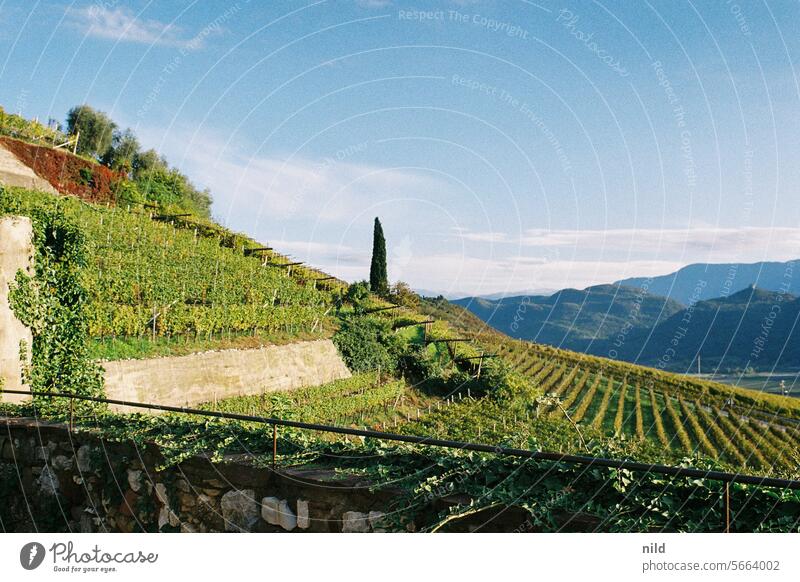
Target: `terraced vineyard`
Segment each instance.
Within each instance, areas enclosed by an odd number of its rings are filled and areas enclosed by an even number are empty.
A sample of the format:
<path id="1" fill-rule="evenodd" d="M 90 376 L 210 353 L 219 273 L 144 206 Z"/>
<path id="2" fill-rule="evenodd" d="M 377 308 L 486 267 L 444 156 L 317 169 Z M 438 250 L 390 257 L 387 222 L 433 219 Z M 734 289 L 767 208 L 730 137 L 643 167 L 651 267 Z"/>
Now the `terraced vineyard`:
<path id="1" fill-rule="evenodd" d="M 426 396 L 403 381 L 388 377 L 379 378 L 376 372 L 358 374 L 348 379 L 335 381 L 328 384 L 285 392 L 274 392 L 261 395 L 237 397 L 206 404 L 200 408 L 225 412 L 276 417 L 306 422 L 343 426 L 366 427 L 378 430 L 395 429 L 399 426 L 414 421 L 443 405 L 440 399 Z"/>
<path id="2" fill-rule="evenodd" d="M 701 391 L 699 387 L 678 388 L 672 383 L 660 383 L 651 378 L 637 377 L 634 370 L 618 369 L 610 362 L 603 368 L 581 364 L 568 357 L 559 358 L 540 346 L 514 341 L 496 344 L 500 353 L 517 371 L 531 380 L 543 393 L 561 399 L 558 405 L 547 405 L 545 413 L 551 417 L 567 417 L 580 426 L 595 428 L 605 434 L 643 441 L 649 441 L 677 457 L 693 455 L 715 459 L 729 465 L 763 473 L 792 473 L 798 470 L 800 435 L 800 423 L 790 417 L 796 412 L 790 400 L 783 415 L 741 401 L 735 392 L 726 395 L 712 390 Z"/>
<path id="3" fill-rule="evenodd" d="M 223 232 L 202 232 L 197 228 L 179 228 L 167 221 L 153 221 L 149 214 L 111 207 L 93 206 L 72 198 L 59 199 L 46 194 L 19 189 L 9 189 L 8 193 L 0 194 L 0 212 L 28 212 L 59 206 L 83 231 L 89 241 L 88 268 L 84 270 L 85 286 L 89 293 L 88 327 L 90 335 L 96 339 L 123 338 L 177 338 L 206 339 L 281 330 L 285 332 L 318 330 L 325 325 L 325 314 L 330 302 L 330 294 L 289 275 L 286 258 L 271 252 L 247 253 L 242 247 L 230 248 Z"/>

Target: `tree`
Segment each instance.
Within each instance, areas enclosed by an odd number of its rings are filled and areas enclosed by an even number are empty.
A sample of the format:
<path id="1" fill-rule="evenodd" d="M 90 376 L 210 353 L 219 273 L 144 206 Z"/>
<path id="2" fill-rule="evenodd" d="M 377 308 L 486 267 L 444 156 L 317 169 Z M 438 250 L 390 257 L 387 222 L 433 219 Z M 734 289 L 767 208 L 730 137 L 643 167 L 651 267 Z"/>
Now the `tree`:
<path id="1" fill-rule="evenodd" d="M 379 218 L 376 217 L 374 223 L 373 244 L 372 257 L 370 271 L 370 287 L 371 291 L 381 296 L 387 296 L 389 291 L 386 256 L 386 245 L 382 227 Z"/>
<path id="2" fill-rule="evenodd" d="M 395 304 L 413 308 L 417 308 L 419 305 L 419 297 L 406 282 L 398 281 L 391 288 L 390 300 Z"/>
<path id="3" fill-rule="evenodd" d="M 132 167 L 133 175 L 133 179 L 137 180 L 144 174 L 156 168 L 167 169 L 168 165 L 167 161 L 164 157 L 159 155 L 153 148 L 145 151 L 137 153 L 134 157 Z"/>
<path id="4" fill-rule="evenodd" d="M 115 170 L 124 172 L 129 175 L 133 169 L 134 161 L 139 153 L 140 146 L 136 137 L 130 129 L 126 129 L 124 132 L 116 131 L 114 132 L 111 146 L 102 157 L 102 163 Z"/>
<path id="5" fill-rule="evenodd" d="M 111 146 L 116 125 L 106 114 L 87 105 L 80 105 L 69 110 L 66 121 L 68 133 L 73 134 L 80 132 L 77 148 L 78 153 L 93 156 L 99 159 L 104 156 Z"/>

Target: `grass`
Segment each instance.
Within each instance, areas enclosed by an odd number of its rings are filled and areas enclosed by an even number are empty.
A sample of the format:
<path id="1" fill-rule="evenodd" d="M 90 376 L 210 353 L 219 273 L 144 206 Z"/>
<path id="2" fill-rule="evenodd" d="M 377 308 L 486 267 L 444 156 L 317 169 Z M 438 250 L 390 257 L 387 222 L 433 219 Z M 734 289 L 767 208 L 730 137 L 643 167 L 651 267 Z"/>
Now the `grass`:
<path id="1" fill-rule="evenodd" d="M 154 339 L 148 337 L 140 338 L 133 337 L 94 339 L 90 342 L 89 352 L 91 359 L 110 361 L 128 359 L 141 359 L 157 357 L 181 356 L 204 351 L 232 349 L 253 349 L 271 345 L 283 345 L 299 341 L 309 341 L 327 338 L 331 335 L 329 330 L 319 330 L 313 333 L 305 331 L 292 332 L 278 331 L 254 334 L 227 334 L 209 339 L 190 336 L 163 337 L 159 336 Z"/>

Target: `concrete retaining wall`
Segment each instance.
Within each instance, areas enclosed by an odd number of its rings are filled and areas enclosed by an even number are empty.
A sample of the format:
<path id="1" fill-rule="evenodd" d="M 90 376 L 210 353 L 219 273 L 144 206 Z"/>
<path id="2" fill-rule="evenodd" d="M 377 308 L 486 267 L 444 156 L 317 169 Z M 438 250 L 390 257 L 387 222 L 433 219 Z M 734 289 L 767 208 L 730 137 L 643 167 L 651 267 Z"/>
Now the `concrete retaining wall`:
<path id="1" fill-rule="evenodd" d="M 32 223 L 28 217 L 1 217 L 0 222 L 0 375 L 4 388 L 17 390 L 24 389 L 21 381 L 20 342 L 25 340 L 29 355 L 32 343 L 32 333 L 16 318 L 8 303 L 9 286 L 19 270 L 30 272 L 33 258 L 32 233 Z M 0 401 L 9 402 L 19 402 L 23 399 L 20 395 L 0 394 Z"/>
<path id="2" fill-rule="evenodd" d="M 33 170 L 0 144 L 0 184 L 44 191 L 54 194 L 59 194 L 49 182 L 36 174 Z"/>
<path id="3" fill-rule="evenodd" d="M 106 398 L 153 403 L 174 406 L 189 406 L 234 396 L 259 394 L 322 384 L 351 376 L 331 340 L 319 340 L 247 350 L 227 350 L 153 359 L 104 362 Z M 28 217 L 2 217 L 0 221 L 0 377 L 5 388 L 11 390 L 27 389 L 21 383 L 20 341 L 26 341 L 30 353 L 32 334 L 14 315 L 8 303 L 9 284 L 20 269 L 30 273 L 33 258 L 32 223 Z M 18 395 L 0 394 L 0 401 L 19 402 L 25 399 Z M 116 411 L 127 412 L 143 410 L 116 406 Z"/>
<path id="4" fill-rule="evenodd" d="M 318 340 L 249 350 L 228 350 L 198 353 L 186 356 L 104 362 L 106 398 L 178 406 L 193 405 L 235 396 L 260 394 L 322 384 L 351 376 L 331 340 Z M 131 412 L 124 407 L 117 407 L 118 411 Z"/>

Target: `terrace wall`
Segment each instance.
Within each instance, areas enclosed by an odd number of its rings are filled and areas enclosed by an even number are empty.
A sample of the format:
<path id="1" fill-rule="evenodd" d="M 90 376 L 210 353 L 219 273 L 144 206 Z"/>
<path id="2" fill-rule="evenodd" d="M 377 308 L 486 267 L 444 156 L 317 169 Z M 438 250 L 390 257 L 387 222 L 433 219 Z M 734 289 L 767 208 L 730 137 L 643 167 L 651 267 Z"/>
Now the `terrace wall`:
<path id="1" fill-rule="evenodd" d="M 23 386 L 21 378 L 22 364 L 20 357 L 20 342 L 26 342 L 29 355 L 32 344 L 32 333 L 16 317 L 9 305 L 9 285 L 14 279 L 19 270 L 30 272 L 33 258 L 32 225 L 30 219 L 23 217 L 1 217 L 0 222 L 0 381 L 4 388 L 16 390 L 27 389 Z M 19 402 L 22 396 L 0 393 L 0 401 Z"/>
<path id="2" fill-rule="evenodd" d="M 192 354 L 186 356 L 104 362 L 106 398 L 175 406 L 189 406 L 236 396 L 260 394 L 322 384 L 352 376 L 331 340 L 317 340 L 245 350 L 226 350 Z M 139 411 L 117 406 L 112 408 L 122 412 Z"/>

